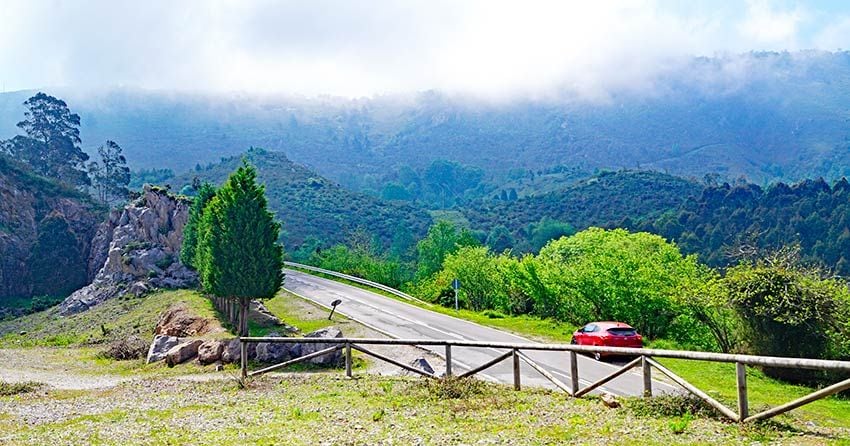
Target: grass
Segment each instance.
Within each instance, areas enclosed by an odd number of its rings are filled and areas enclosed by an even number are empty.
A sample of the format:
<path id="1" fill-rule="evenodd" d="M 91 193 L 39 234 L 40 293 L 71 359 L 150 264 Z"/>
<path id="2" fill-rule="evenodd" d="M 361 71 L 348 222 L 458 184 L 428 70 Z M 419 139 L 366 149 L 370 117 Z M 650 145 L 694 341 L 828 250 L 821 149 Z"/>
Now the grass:
<path id="1" fill-rule="evenodd" d="M 0 381 L 0 396 L 9 396 L 32 392 L 33 392 L 43 387 L 43 384 L 35 382 L 29 382 L 9 383 Z"/>
<path id="2" fill-rule="evenodd" d="M 151 336 L 160 314 L 173 304 L 182 302 L 193 312 L 199 316 L 209 318 L 215 318 L 216 314 L 211 302 L 194 290 L 168 290 L 153 293 L 143 297 L 134 297 L 111 299 L 87 311 L 69 316 L 60 316 L 58 307 L 0 323 L 0 342 L 6 347 L 58 346 L 74 346 L 100 344 L 135 334 L 145 339 Z M 20 331 L 25 331 L 25 335 L 20 335 Z"/>
<path id="3" fill-rule="evenodd" d="M 267 309 L 284 322 L 298 328 L 301 333 L 308 333 L 338 323 L 327 319 L 328 311 L 321 307 L 294 295 L 286 290 L 281 289 L 274 298 L 267 300 L 263 302 Z M 249 329 L 252 336 L 263 336 L 277 329 L 273 327 L 261 327 L 249 322 Z M 334 318 L 338 321 L 347 319 L 337 313 Z"/>
<path id="4" fill-rule="evenodd" d="M 66 393 L 40 392 L 12 400 L 0 398 L 7 412 L 0 419 L 0 442 L 11 445 L 70 444 L 282 444 L 301 445 L 324 444 L 601 444 L 628 442 L 638 444 L 738 444 L 760 442 L 780 444 L 841 444 L 844 432 L 821 429 L 796 431 L 769 424 L 758 424 L 746 427 L 707 418 L 681 416 L 643 415 L 626 406 L 610 410 L 595 399 L 570 399 L 559 393 L 535 389 L 516 392 L 505 386 L 481 383 L 465 389 L 466 383 L 451 383 L 455 397 L 449 398 L 439 382 L 418 379 L 365 376 L 352 380 L 322 373 L 305 376 L 266 377 L 250 381 L 244 390 L 231 380 L 195 382 L 157 379 L 126 383 L 112 389 Z"/>
<path id="5" fill-rule="evenodd" d="M 343 279 L 302 271 L 354 286 L 430 310 L 509 332 L 543 342 L 568 343 L 576 327 L 570 324 L 526 315 L 521 316 L 501 315 L 490 317 L 485 314 L 468 310 L 457 311 L 438 305 L 424 305 L 403 300 L 389 293 Z M 734 364 L 668 359 L 658 360 L 672 371 L 711 395 L 720 399 L 734 409 L 736 405 L 736 388 Z M 795 399 L 813 391 L 810 387 L 792 385 L 767 377 L 758 369 L 748 368 L 748 385 L 751 413 L 755 413 L 759 409 L 775 406 Z M 779 417 L 778 420 L 798 424 L 809 422 L 850 429 L 850 399 L 836 396 L 832 396 L 809 404 Z M 661 374 L 656 371 L 656 377 Z"/>

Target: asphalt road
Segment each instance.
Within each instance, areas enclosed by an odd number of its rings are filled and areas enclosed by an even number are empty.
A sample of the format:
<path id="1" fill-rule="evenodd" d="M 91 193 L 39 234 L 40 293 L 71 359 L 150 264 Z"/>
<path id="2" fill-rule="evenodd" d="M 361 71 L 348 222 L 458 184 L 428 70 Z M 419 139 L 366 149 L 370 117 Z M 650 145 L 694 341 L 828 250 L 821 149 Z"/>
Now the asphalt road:
<path id="1" fill-rule="evenodd" d="M 288 269 L 286 269 L 285 289 L 326 306 L 336 299 L 343 300 L 336 311 L 395 338 L 444 340 L 450 339 L 482 341 L 531 343 L 528 339 L 499 330 L 487 327 L 415 306 L 352 286 Z M 489 348 L 453 347 L 452 352 L 455 373 L 481 365 L 507 351 Z M 567 352 L 525 351 L 527 355 L 565 383 L 569 383 L 570 360 Z M 618 395 L 642 395 L 643 383 L 638 367 L 608 383 L 600 389 Z M 583 387 L 617 370 L 617 366 L 578 355 L 578 366 L 580 381 Z M 483 372 L 486 378 L 504 383 L 513 383 L 511 362 L 509 358 Z M 551 383 L 526 364 L 522 363 L 522 385 L 552 387 Z M 678 391 L 674 386 L 653 380 L 653 393 L 658 394 Z M 435 353 L 444 355 L 444 347 L 432 347 Z"/>

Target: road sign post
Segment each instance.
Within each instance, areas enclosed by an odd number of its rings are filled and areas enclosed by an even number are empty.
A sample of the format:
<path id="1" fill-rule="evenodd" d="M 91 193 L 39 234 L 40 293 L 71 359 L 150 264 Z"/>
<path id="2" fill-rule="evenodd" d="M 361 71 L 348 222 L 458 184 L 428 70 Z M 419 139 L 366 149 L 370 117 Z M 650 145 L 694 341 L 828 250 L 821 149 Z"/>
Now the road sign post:
<path id="1" fill-rule="evenodd" d="M 454 289 L 455 307 L 456 311 L 459 311 L 458 296 L 458 292 L 460 288 L 460 284 L 459 279 L 455 278 L 452 282 L 452 288 Z"/>

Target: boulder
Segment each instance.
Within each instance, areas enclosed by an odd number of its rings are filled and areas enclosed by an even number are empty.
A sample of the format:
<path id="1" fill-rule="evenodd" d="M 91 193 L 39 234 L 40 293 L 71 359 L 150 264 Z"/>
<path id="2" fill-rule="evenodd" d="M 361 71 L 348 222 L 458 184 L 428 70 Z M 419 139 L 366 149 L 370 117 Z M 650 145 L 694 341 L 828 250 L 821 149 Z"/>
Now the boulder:
<path id="1" fill-rule="evenodd" d="M 249 321 L 254 322 L 256 325 L 264 327 L 274 327 L 282 325 L 281 320 L 275 316 L 260 302 L 256 300 L 252 300 L 250 303 L 249 314 Z"/>
<path id="2" fill-rule="evenodd" d="M 309 363 L 322 366 L 337 366 L 343 363 L 343 354 L 341 350 L 340 350 L 308 360 Z M 295 355 L 292 357 L 298 357 L 306 355 L 335 346 L 336 344 L 331 344 L 318 343 L 314 344 L 296 344 L 293 348 Z M 333 326 L 314 331 L 305 335 L 308 338 L 343 338 L 342 331 L 338 328 Z"/>
<path id="3" fill-rule="evenodd" d="M 611 408 L 616 408 L 620 407 L 620 403 L 614 394 L 607 393 L 602 393 L 601 400 L 606 407 Z"/>
<path id="4" fill-rule="evenodd" d="M 154 330 L 155 334 L 162 334 L 171 336 L 186 337 L 198 336 L 223 330 L 216 321 L 198 316 L 188 309 L 183 303 L 172 306 L 161 315 L 157 324 Z"/>
<path id="5" fill-rule="evenodd" d="M 203 343 L 198 347 L 198 360 L 200 364 L 205 365 L 219 361 L 225 345 L 223 342 L 216 340 L 211 340 Z"/>
<path id="6" fill-rule="evenodd" d="M 165 359 L 167 352 L 172 348 L 179 344 L 179 340 L 177 337 L 165 335 L 156 335 L 153 340 L 149 348 L 146 361 L 148 364 Z"/>
<path id="7" fill-rule="evenodd" d="M 424 357 L 420 357 L 413 360 L 409 365 L 430 374 L 434 375 L 435 371 L 428 361 Z"/>
<path id="8" fill-rule="evenodd" d="M 241 344 L 238 338 L 237 338 L 226 341 L 223 341 L 224 345 L 221 355 L 221 362 L 226 363 L 239 363 L 241 360 Z M 247 345 L 248 360 L 256 359 L 257 343 L 251 343 Z"/>
<path id="9" fill-rule="evenodd" d="M 297 356 L 297 354 L 293 354 L 293 348 L 296 344 L 274 343 L 256 343 L 256 349 L 255 358 L 258 362 L 267 363 L 280 363 Z M 283 337 L 276 333 L 270 333 L 265 337 Z"/>
<path id="10" fill-rule="evenodd" d="M 199 339 L 195 339 L 178 345 L 171 348 L 166 355 L 166 362 L 169 367 L 171 367 L 189 360 L 197 356 L 199 347 L 204 341 Z"/>

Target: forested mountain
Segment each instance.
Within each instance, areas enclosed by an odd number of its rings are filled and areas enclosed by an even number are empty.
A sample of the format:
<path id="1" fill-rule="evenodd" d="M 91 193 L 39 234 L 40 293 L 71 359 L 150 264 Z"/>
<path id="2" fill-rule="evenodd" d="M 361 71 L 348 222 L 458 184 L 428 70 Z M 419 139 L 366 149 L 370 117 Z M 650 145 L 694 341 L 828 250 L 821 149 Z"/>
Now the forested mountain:
<path id="1" fill-rule="evenodd" d="M 626 220 L 653 219 L 670 210 L 676 209 L 690 197 L 700 193 L 702 186 L 694 181 L 661 173 L 646 171 L 619 171 L 601 173 L 562 189 L 539 195 L 520 198 L 514 201 L 480 200 L 462 211 L 474 229 L 489 231 L 500 224 L 508 228 L 520 243 L 520 250 L 527 249 L 521 242 L 531 237 L 531 225 L 547 219 L 568 223 L 578 230 L 591 226 L 611 227 L 620 225 Z"/>
<path id="2" fill-rule="evenodd" d="M 413 242 L 424 234 L 431 220 L 426 212 L 408 205 L 388 203 L 364 194 L 351 192 L 298 164 L 292 162 L 282 153 L 253 148 L 244 155 L 257 168 L 259 182 L 265 185 L 270 208 L 283 223 L 282 231 L 285 250 L 290 251 L 298 249 L 306 241 L 324 246 L 345 242 L 366 236 L 365 242 L 375 244 L 378 249 L 406 250 Z M 191 193 L 191 186 L 195 178 L 219 186 L 240 165 L 242 156 L 235 156 L 172 179 L 168 182 L 176 190 Z"/>
<path id="3" fill-rule="evenodd" d="M 773 184 L 765 189 L 753 184 L 725 185 L 708 186 L 700 195 L 690 198 L 679 208 L 655 219 L 636 224 L 635 228 L 657 233 L 677 242 L 684 251 L 698 253 L 703 261 L 715 266 L 732 263 L 743 256 L 752 255 L 754 250 L 774 249 L 799 242 L 802 255 L 808 260 L 817 262 L 842 275 L 850 274 L 850 183 L 843 178 L 831 186 L 822 179 L 804 181 L 789 185 L 782 183 Z"/>
<path id="4" fill-rule="evenodd" d="M 290 159 L 355 190 L 371 189 L 381 192 L 367 176 L 380 176 L 406 168 L 425 170 L 434 160 L 447 160 L 483 170 L 486 177 L 503 181 L 519 169 L 536 171 L 558 165 L 577 166 L 583 169 L 651 168 L 675 174 L 698 176 L 716 172 L 730 182 L 742 175 L 758 185 L 777 180 L 794 181 L 822 176 L 831 181 L 850 174 L 850 123 L 850 52 L 752 53 L 699 59 L 671 70 L 648 86 L 623 89 L 593 100 L 566 95 L 490 102 L 435 92 L 361 99 L 230 96 L 220 97 L 121 90 L 90 95 L 57 90 L 82 115 L 82 141 L 120 140 L 132 169 L 168 168 L 179 172 L 238 153 L 251 145 L 285 152 Z M 0 138 L 13 136 L 23 102 L 32 92 L 0 94 Z"/>

